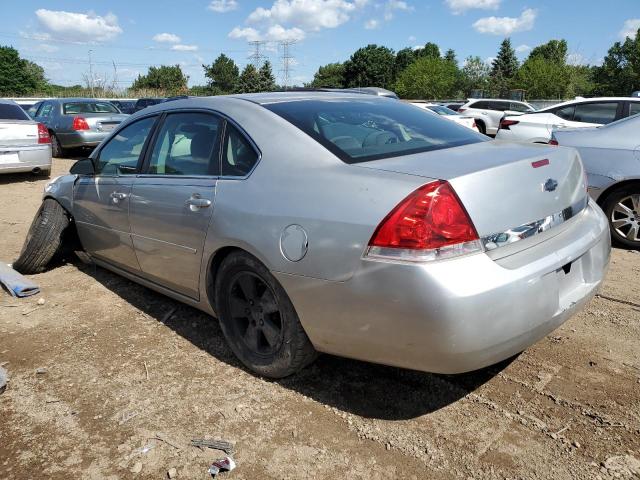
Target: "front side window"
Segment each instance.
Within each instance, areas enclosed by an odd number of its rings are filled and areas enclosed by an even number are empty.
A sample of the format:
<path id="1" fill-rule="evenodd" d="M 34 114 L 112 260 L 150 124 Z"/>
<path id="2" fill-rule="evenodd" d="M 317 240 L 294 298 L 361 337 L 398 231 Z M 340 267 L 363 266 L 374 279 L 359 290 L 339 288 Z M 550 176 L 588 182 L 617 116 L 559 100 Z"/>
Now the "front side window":
<path id="1" fill-rule="evenodd" d="M 485 101 L 477 101 L 479 102 L 472 103 L 469 107 L 469 108 L 482 109 L 490 109 L 489 102 Z"/>
<path id="2" fill-rule="evenodd" d="M 629 112 L 629 116 L 640 114 L 640 103 L 630 103 L 629 105 L 630 109 Z"/>
<path id="3" fill-rule="evenodd" d="M 123 175 L 136 173 L 137 166 L 139 158 L 146 140 L 157 117 L 149 117 L 130 124 L 121 130 L 104 145 L 100 152 L 96 165 L 96 174 L 109 175 Z"/>
<path id="4" fill-rule="evenodd" d="M 108 102 L 72 102 L 63 104 L 63 110 L 64 114 L 72 114 L 95 113 L 120 113 L 114 105 Z"/>
<path id="5" fill-rule="evenodd" d="M 518 103 L 510 103 L 509 107 L 509 111 L 510 110 L 518 112 L 534 112 L 531 108 L 524 104 Z"/>
<path id="6" fill-rule="evenodd" d="M 607 124 L 612 122 L 615 120 L 618 106 L 618 103 L 614 102 L 608 102 L 606 103 L 594 103 L 580 104 L 576 105 L 573 121 L 580 122 L 598 124 Z"/>
<path id="7" fill-rule="evenodd" d="M 39 117 L 49 117 L 53 108 L 53 104 L 51 103 L 45 103 L 38 112 L 37 115 Z"/>
<path id="8" fill-rule="evenodd" d="M 469 129 L 443 119 L 426 111 L 401 102 L 389 100 L 336 99 L 334 100 L 311 100 L 282 102 L 264 105 L 265 107 L 285 119 L 320 143 L 346 163 L 356 163 L 447 148 L 484 141 L 483 137 Z"/>
<path id="9" fill-rule="evenodd" d="M 161 128 L 153 149 L 147 173 L 161 175 L 218 175 L 219 167 L 219 143 L 221 119 L 211 114 L 192 112 L 194 113 L 174 113 L 167 116 Z"/>
<path id="10" fill-rule="evenodd" d="M 245 176 L 251 171 L 258 160 L 258 155 L 245 137 L 232 124 L 227 123 L 225 139 L 222 159 L 222 176 L 237 176 L 241 177 Z"/>

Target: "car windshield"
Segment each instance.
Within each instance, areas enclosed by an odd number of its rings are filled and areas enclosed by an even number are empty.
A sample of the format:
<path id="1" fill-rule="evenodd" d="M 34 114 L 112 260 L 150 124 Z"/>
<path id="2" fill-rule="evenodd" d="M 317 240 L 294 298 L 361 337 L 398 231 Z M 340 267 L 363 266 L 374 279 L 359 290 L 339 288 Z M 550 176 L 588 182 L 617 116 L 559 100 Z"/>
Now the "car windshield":
<path id="1" fill-rule="evenodd" d="M 24 111 L 21 107 L 16 104 L 10 104 L 0 103 L 0 119 L 5 120 L 30 120 L 30 118 Z"/>
<path id="2" fill-rule="evenodd" d="M 72 102 L 68 103 L 65 103 L 63 107 L 64 114 L 98 113 L 120 113 L 114 105 L 108 102 Z"/>
<path id="3" fill-rule="evenodd" d="M 466 128 L 451 122 L 440 119 L 436 115 L 395 100 L 370 99 L 350 99 L 286 101 L 263 105 L 268 109 L 288 121 L 320 143 L 346 163 L 356 163 L 447 148 L 484 141 L 483 137 Z"/>
<path id="4" fill-rule="evenodd" d="M 436 105 L 426 107 L 429 109 L 440 115 L 459 115 L 458 113 L 444 106 Z"/>

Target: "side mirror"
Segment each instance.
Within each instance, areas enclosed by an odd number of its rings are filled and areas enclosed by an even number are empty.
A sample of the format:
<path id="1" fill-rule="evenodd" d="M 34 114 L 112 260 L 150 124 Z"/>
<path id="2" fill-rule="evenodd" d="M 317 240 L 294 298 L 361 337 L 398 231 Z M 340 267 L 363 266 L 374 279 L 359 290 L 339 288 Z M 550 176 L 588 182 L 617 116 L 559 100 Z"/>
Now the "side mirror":
<path id="1" fill-rule="evenodd" d="M 70 169 L 70 174 L 85 175 L 95 175 L 95 168 L 92 159 L 87 158 L 76 161 Z"/>

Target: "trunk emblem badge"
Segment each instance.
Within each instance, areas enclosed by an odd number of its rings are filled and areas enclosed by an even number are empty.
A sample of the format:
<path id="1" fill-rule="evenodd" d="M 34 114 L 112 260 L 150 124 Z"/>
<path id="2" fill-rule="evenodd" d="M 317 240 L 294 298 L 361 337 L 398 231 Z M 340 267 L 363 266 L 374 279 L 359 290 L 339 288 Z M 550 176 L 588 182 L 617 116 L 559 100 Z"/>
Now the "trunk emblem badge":
<path id="1" fill-rule="evenodd" d="M 551 178 L 549 178 L 543 185 L 543 191 L 551 192 L 557 189 L 558 183 L 557 181 Z"/>

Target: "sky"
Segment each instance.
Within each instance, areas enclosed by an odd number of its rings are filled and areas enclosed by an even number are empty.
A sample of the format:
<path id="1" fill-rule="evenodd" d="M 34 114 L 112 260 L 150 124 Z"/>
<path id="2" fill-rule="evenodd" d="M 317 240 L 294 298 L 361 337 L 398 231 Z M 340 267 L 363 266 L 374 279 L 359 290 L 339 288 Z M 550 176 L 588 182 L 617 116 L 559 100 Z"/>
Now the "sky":
<path id="1" fill-rule="evenodd" d="M 608 3 L 594 0 L 198 0 L 151 1 L 147 0 L 112 0 L 106 1 L 50 0 L 43 2 L 28 0 L 0 0 L 0 45 L 10 45 L 18 49 L 21 55 L 43 66 L 49 81 L 63 85 L 83 84 L 91 65 L 94 76 L 124 88 L 152 65 L 180 64 L 188 76 L 190 86 L 206 84 L 201 65 L 211 63 L 221 52 L 232 58 L 242 69 L 255 49 L 249 42 L 262 41 L 260 53 L 272 62 L 277 81 L 283 81 L 282 41 L 294 42 L 289 48 L 290 83 L 300 84 L 311 80 L 318 66 L 347 59 L 358 48 L 374 42 L 396 50 L 435 42 L 443 50 L 454 49 L 461 64 L 469 55 L 477 55 L 489 62 L 494 57 L 503 38 L 509 36 L 521 59 L 525 58 L 532 47 L 552 39 L 564 38 L 569 42 L 570 62 L 599 64 L 611 45 L 640 28 L 640 0 L 616 0 Z"/>

